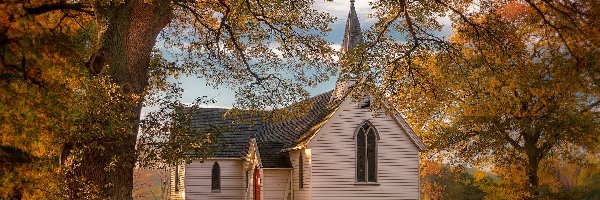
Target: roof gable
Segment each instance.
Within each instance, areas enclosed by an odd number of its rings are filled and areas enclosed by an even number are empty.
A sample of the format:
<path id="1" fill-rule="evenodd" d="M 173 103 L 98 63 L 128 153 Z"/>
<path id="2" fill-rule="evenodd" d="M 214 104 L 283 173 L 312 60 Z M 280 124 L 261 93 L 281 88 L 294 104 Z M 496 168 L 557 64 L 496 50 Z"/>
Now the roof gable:
<path id="1" fill-rule="evenodd" d="M 371 109 L 369 108 L 359 108 L 359 104 L 362 102 L 356 102 L 352 100 L 352 97 L 348 96 L 343 101 L 336 106 L 327 117 L 323 118 L 323 120 L 300 137 L 294 145 L 286 150 L 289 150 L 305 148 L 311 144 L 313 140 L 317 140 L 321 129 L 328 124 L 332 117 L 341 112 L 339 108 L 343 103 L 357 104 L 352 109 Z M 406 122 L 399 112 L 392 110 L 392 116 L 386 115 L 388 114 L 383 114 L 384 116 L 392 118 L 403 131 L 406 135 L 420 151 L 427 151 L 428 149 L 420 139 L 420 138 L 412 129 Z M 388 109 L 387 107 L 383 109 Z"/>
<path id="2" fill-rule="evenodd" d="M 421 151 L 427 151 L 428 149 L 421 140 L 420 138 L 408 124 L 402 116 L 396 111 L 394 111 L 393 116 L 391 116 L 398 124 L 403 129 L 406 134 L 411 140 L 418 148 Z"/>

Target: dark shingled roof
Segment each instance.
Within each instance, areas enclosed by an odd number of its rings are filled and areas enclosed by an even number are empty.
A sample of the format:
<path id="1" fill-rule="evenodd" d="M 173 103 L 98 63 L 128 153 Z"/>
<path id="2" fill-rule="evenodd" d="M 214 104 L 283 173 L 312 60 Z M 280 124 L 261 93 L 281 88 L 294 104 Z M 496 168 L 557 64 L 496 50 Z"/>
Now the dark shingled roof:
<path id="1" fill-rule="evenodd" d="M 285 148 L 291 147 L 299 138 L 299 137 L 307 132 L 314 126 L 323 120 L 331 110 L 329 102 L 333 91 L 331 91 L 313 97 L 308 100 L 312 103 L 310 110 L 303 116 L 296 119 L 279 123 L 265 123 L 261 128 L 257 136 L 257 141 L 273 141 L 283 143 Z"/>
<path id="2" fill-rule="evenodd" d="M 200 132 L 212 126 L 227 130 L 217 140 L 217 144 L 219 148 L 216 153 L 215 157 L 233 158 L 240 158 L 244 156 L 248 148 L 249 139 L 253 137 L 257 138 L 258 149 L 261 159 L 262 167 L 267 168 L 280 168 L 291 167 L 289 160 L 281 150 L 292 147 L 301 137 L 311 130 L 312 127 L 320 123 L 330 113 L 331 109 L 329 102 L 332 92 L 331 91 L 313 97 L 308 100 L 312 103 L 310 110 L 303 116 L 296 119 L 282 122 L 264 122 L 258 116 L 242 112 L 233 116 L 239 119 L 243 119 L 242 124 L 226 114 L 229 110 L 220 108 L 202 108 L 195 110 L 192 115 L 192 127 Z"/>
<path id="3" fill-rule="evenodd" d="M 248 142 L 250 138 L 254 137 L 258 130 L 262 124 L 258 117 L 247 115 L 242 117 L 247 120 L 242 123 L 234 123 L 236 120 L 230 117 L 226 117 L 225 113 L 229 110 L 228 109 L 218 108 L 201 108 L 194 111 L 192 115 L 192 128 L 200 132 L 211 127 L 221 128 L 227 131 L 220 135 L 217 140 L 218 149 L 216 152 L 215 157 L 233 158 L 240 158 L 244 156 L 249 144 Z"/>
<path id="4" fill-rule="evenodd" d="M 291 168 L 291 164 L 289 159 L 286 154 L 280 151 L 284 148 L 284 144 L 282 143 L 271 141 L 257 141 L 258 150 L 263 168 Z"/>

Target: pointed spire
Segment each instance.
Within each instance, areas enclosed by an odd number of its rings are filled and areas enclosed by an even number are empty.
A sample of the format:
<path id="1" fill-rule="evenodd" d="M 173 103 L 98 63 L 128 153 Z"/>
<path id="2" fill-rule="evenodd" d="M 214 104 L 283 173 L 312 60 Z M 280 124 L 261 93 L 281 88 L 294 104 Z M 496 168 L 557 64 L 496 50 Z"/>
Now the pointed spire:
<path id="1" fill-rule="evenodd" d="M 341 52 L 343 53 L 353 48 L 358 45 L 363 43 L 363 38 L 358 17 L 356 13 L 355 7 L 354 4 L 354 0 L 350 0 L 351 4 L 350 11 L 348 15 L 348 16 L 345 29 L 344 37 L 341 48 Z"/>
<path id="2" fill-rule="evenodd" d="M 350 10 L 346 24 L 344 36 L 343 41 L 341 47 L 341 53 L 344 53 L 352 49 L 358 45 L 363 44 L 363 37 L 358 17 L 355 8 L 354 4 L 354 0 L 350 0 Z M 341 81 L 339 78 L 342 75 L 343 71 L 340 66 L 338 73 L 338 80 L 337 80 L 335 89 L 330 101 L 341 100 L 345 95 L 349 87 L 353 85 L 355 81 L 353 80 L 349 80 Z"/>

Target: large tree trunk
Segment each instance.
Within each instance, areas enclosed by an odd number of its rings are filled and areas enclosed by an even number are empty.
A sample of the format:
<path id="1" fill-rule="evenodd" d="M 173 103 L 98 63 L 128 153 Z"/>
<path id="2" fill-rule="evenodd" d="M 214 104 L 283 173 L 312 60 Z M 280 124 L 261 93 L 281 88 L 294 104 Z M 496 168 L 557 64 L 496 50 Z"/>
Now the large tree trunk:
<path id="1" fill-rule="evenodd" d="M 541 159 L 539 155 L 540 150 L 537 147 L 533 146 L 529 148 L 528 147 L 527 153 L 526 151 L 528 157 L 527 174 L 527 179 L 529 184 L 529 188 L 528 188 L 531 195 L 531 199 L 538 199 L 539 197 L 539 177 L 538 175 L 540 159 Z"/>
<path id="2" fill-rule="evenodd" d="M 127 0 L 122 3 L 99 1 L 96 7 L 96 20 L 99 28 L 98 41 L 99 47 L 98 51 L 90 60 L 88 64 L 92 71 L 100 76 L 107 76 L 120 87 L 120 93 L 127 96 L 134 94 L 141 95 L 148 85 L 148 71 L 151 53 L 156 41 L 157 35 L 166 27 L 173 17 L 170 1 L 166 0 L 155 0 L 151 1 L 137 0 Z M 123 104 L 122 112 L 128 116 L 127 125 L 119 134 L 109 134 L 92 138 L 90 142 L 96 142 L 104 148 L 97 148 L 85 149 L 80 165 L 69 176 L 75 180 L 84 180 L 98 187 L 99 199 L 132 199 L 133 181 L 133 170 L 137 157 L 135 148 L 141 110 L 141 100 L 134 104 Z M 85 186 L 83 182 L 70 184 L 77 192 L 74 198 L 89 198 L 84 196 L 87 192 L 82 190 Z"/>
<path id="3" fill-rule="evenodd" d="M 532 199 L 538 199 L 539 193 L 539 177 L 538 175 L 539 161 L 535 160 L 537 161 L 530 161 L 530 164 L 529 164 L 527 173 L 528 181 L 530 185 L 530 190 L 532 197 Z"/>

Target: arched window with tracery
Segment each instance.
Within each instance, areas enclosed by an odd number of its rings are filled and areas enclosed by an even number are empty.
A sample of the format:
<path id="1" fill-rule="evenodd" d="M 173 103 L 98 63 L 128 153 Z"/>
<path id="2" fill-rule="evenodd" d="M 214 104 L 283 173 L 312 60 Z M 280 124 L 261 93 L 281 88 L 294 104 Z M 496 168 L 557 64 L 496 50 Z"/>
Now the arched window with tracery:
<path id="1" fill-rule="evenodd" d="M 213 164 L 212 171 L 212 191 L 215 192 L 220 192 L 221 188 L 221 173 L 220 166 L 217 161 Z"/>
<path id="2" fill-rule="evenodd" d="M 357 130 L 355 134 L 356 146 L 356 182 L 361 183 L 376 183 L 378 174 L 377 171 L 377 143 L 379 138 L 377 131 L 370 121 L 366 121 L 361 123 Z"/>

